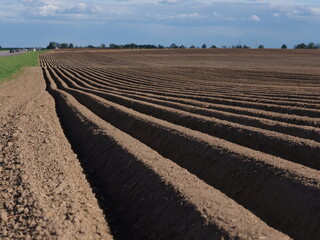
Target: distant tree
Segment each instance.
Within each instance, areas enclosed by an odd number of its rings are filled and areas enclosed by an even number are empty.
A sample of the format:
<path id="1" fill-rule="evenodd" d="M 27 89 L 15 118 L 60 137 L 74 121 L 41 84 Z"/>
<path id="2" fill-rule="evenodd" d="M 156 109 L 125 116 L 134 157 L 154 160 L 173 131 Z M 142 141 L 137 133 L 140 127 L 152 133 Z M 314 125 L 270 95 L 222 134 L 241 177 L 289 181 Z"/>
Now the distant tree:
<path id="1" fill-rule="evenodd" d="M 213 45 L 209 48 L 217 48 L 216 45 Z"/>
<path id="2" fill-rule="evenodd" d="M 94 46 L 89 44 L 87 47 L 88 48 L 94 48 Z"/>
<path id="3" fill-rule="evenodd" d="M 195 48 L 195 46 L 193 45 L 191 45 L 190 48 Z"/>
<path id="4" fill-rule="evenodd" d="M 320 44 L 316 44 L 313 42 L 311 42 L 307 45 L 304 43 L 299 44 L 294 46 L 295 49 L 318 49 L 320 48 Z"/>
<path id="5" fill-rule="evenodd" d="M 178 48 L 178 46 L 174 43 L 173 42 L 170 46 L 170 48 Z"/>
<path id="6" fill-rule="evenodd" d="M 69 47 L 69 44 L 67 43 L 61 43 L 60 46 L 60 48 L 64 48 L 62 49 L 67 48 Z"/>
<path id="7" fill-rule="evenodd" d="M 260 45 L 259 44 L 258 49 L 264 49 L 264 45 Z"/>
<path id="8" fill-rule="evenodd" d="M 74 48 L 74 47 L 73 43 L 70 43 L 69 46 L 69 48 Z"/>
<path id="9" fill-rule="evenodd" d="M 144 44 L 142 45 L 137 45 L 136 44 L 137 48 L 142 49 L 156 49 L 157 47 L 155 45 L 151 44 Z"/>
<path id="10" fill-rule="evenodd" d="M 139 45 L 132 43 L 123 45 L 119 45 L 112 43 L 110 44 L 109 45 L 109 49 L 159 49 L 166 48 L 162 45 L 158 45 L 158 46 L 151 44 L 145 44 Z M 176 49 L 178 47 L 177 45 Z"/>
<path id="11" fill-rule="evenodd" d="M 135 49 L 139 48 L 139 46 L 133 43 L 129 43 L 131 44 L 126 44 L 125 43 L 124 48 L 129 49 Z"/>
<path id="12" fill-rule="evenodd" d="M 183 49 L 187 48 L 183 45 L 182 44 L 179 48 Z"/>
<path id="13" fill-rule="evenodd" d="M 250 46 L 244 45 L 243 44 L 243 48 L 246 49 L 250 49 Z"/>
<path id="14" fill-rule="evenodd" d="M 307 45 L 303 43 L 299 44 L 293 47 L 296 49 L 307 49 Z"/>
<path id="15" fill-rule="evenodd" d="M 287 49 L 287 45 L 285 44 L 284 43 L 281 47 L 281 49 Z"/>
<path id="16" fill-rule="evenodd" d="M 307 48 L 310 49 L 317 49 L 317 47 L 315 43 L 312 42 L 308 44 Z"/>
<path id="17" fill-rule="evenodd" d="M 106 48 L 106 44 L 101 43 L 103 44 L 100 45 L 100 48 L 103 48 L 101 49 Z"/>
<path id="18" fill-rule="evenodd" d="M 206 44 L 203 44 L 201 48 L 205 49 L 206 48 L 207 48 Z"/>
<path id="19" fill-rule="evenodd" d="M 113 43 L 110 43 L 109 46 L 110 49 L 115 49 L 119 48 L 119 46 Z"/>
<path id="20" fill-rule="evenodd" d="M 47 49 L 55 49 L 56 48 L 60 46 L 58 46 L 59 44 L 55 42 L 50 42 L 48 46 L 47 45 Z"/>

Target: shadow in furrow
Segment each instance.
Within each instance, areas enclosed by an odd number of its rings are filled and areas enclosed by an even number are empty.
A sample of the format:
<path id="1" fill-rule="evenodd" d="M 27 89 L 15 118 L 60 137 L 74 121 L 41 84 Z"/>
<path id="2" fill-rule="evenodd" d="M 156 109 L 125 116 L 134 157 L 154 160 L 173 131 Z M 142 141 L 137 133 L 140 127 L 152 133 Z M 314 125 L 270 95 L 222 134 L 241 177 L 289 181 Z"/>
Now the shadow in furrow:
<path id="1" fill-rule="evenodd" d="M 43 77 L 46 83 L 46 91 L 50 93 L 55 100 L 56 107 L 56 111 L 62 128 L 71 146 L 74 153 L 76 153 L 85 174 L 87 180 L 90 185 L 93 192 L 94 192 L 95 196 L 98 201 L 99 207 L 103 210 L 104 216 L 109 227 L 112 235 L 115 240 L 128 240 L 132 239 L 130 235 L 134 229 L 130 229 L 130 227 L 122 220 L 124 219 L 119 218 L 119 213 L 115 210 L 114 203 L 108 199 L 108 196 L 101 191 L 102 187 L 100 183 L 94 179 L 93 174 L 92 176 L 93 169 L 89 167 L 83 159 L 85 159 L 85 157 L 80 149 L 76 147 L 76 146 L 70 138 L 70 134 L 67 128 L 61 118 L 62 112 L 63 111 L 59 106 L 56 100 L 49 87 L 49 82 L 44 72 L 43 73 Z"/>

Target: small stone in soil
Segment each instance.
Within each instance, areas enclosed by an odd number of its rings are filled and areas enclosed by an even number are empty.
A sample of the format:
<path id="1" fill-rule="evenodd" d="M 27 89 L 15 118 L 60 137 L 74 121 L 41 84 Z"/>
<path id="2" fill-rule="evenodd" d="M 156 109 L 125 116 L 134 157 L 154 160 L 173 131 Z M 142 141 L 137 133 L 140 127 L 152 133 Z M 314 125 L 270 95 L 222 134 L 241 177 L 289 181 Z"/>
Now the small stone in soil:
<path id="1" fill-rule="evenodd" d="M 8 217 L 8 216 L 6 211 L 0 211 L 0 218 L 1 222 L 6 222 Z"/>

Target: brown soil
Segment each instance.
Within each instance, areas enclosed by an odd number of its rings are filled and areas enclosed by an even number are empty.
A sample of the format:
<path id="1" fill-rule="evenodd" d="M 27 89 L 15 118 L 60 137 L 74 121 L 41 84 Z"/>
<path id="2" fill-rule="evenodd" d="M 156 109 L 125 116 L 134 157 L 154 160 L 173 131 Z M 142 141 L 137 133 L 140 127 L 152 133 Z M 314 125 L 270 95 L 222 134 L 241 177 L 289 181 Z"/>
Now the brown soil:
<path id="1" fill-rule="evenodd" d="M 18 79 L 0 85 L 1 111 L 0 115 L 1 121 L 0 131 L 1 135 L 0 143 L 1 151 L 0 165 L 1 171 L 0 194 L 0 239 L 112 239 L 102 211 L 86 179 L 77 157 L 73 152 L 70 145 L 65 137 L 56 114 L 54 100 L 45 90 L 46 86 L 39 67 L 25 69 L 23 73 L 19 75 Z"/>
<path id="2" fill-rule="evenodd" d="M 51 51 L 40 56 L 41 68 L 29 68 L 17 80 L 0 85 L 1 125 L 1 173 L 0 238 L 9 239 L 219 239 L 315 239 L 319 236 L 320 208 L 320 90 L 319 51 L 265 50 L 181 49 L 175 50 L 81 50 Z"/>
<path id="3" fill-rule="evenodd" d="M 145 101 L 136 101 L 129 98 L 118 95 L 110 94 L 110 91 L 102 92 L 97 88 L 81 88 L 76 82 L 77 78 L 72 79 L 63 74 L 57 69 L 56 73 L 51 72 L 53 77 L 59 82 L 59 75 L 67 83 L 78 88 L 82 89 L 86 92 L 91 93 L 113 102 L 121 104 L 127 107 L 132 108 L 140 112 L 181 125 L 210 134 L 217 137 L 223 138 L 232 142 L 240 143 L 244 146 L 259 150 L 291 160 L 316 169 L 320 169 L 320 164 L 317 160 L 320 156 L 320 143 L 290 136 L 276 132 L 271 128 L 272 131 L 268 131 L 256 128 L 246 126 L 246 121 L 242 125 L 231 122 L 207 117 L 187 112 L 148 103 L 149 99 Z M 89 101 L 85 99 L 82 104 L 86 105 Z M 311 134 L 315 136 L 314 132 L 318 132 L 316 127 Z M 94 110 L 94 102 L 92 106 L 86 106 L 89 108 Z M 260 141 L 264 141 L 264 145 L 256 144 Z M 287 129 L 286 124 L 284 129 Z M 274 143 L 278 146 L 276 148 Z"/>
<path id="4" fill-rule="evenodd" d="M 106 195 L 108 200 L 114 203 L 116 210 L 124 219 L 125 224 L 131 226 L 128 233 L 130 239 L 143 239 L 147 238 L 154 239 L 239 239 L 289 239 L 288 237 L 271 228 L 251 213 L 227 197 L 219 191 L 209 186 L 182 168 L 157 153 L 145 145 L 104 121 L 80 104 L 70 95 L 59 89 L 44 69 L 49 92 L 55 97 L 58 107 L 58 112 L 70 139 L 78 150 L 87 168 L 93 169 L 95 180 L 101 183 L 101 189 Z"/>

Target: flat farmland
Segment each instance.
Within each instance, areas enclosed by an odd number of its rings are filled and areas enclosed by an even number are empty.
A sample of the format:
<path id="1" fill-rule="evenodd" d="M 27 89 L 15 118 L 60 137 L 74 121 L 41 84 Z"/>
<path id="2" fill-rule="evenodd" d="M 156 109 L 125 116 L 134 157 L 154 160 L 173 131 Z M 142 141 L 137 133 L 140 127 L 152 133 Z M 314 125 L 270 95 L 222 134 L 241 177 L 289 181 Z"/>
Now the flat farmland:
<path id="1" fill-rule="evenodd" d="M 64 134 L 81 164 L 99 205 L 104 211 L 105 222 L 94 224 L 108 226 L 109 238 L 120 239 L 318 239 L 320 233 L 320 52 L 311 50 L 245 50 L 231 49 L 119 50 L 77 49 L 73 50 L 56 50 L 41 54 L 39 58 L 43 82 L 55 103 L 55 110 Z"/>
<path id="2" fill-rule="evenodd" d="M 99 182 L 101 190 L 114 205 L 116 211 L 129 228 L 127 234 L 135 239 L 180 239 L 285 239 L 289 236 L 295 239 L 315 239 L 319 236 L 320 210 L 320 97 L 319 52 L 310 51 L 248 50 L 195 50 L 131 51 L 59 51 L 42 54 L 40 60 L 48 90 L 56 100 L 58 113 L 67 136 L 87 168 L 91 170 L 94 181 Z"/>

